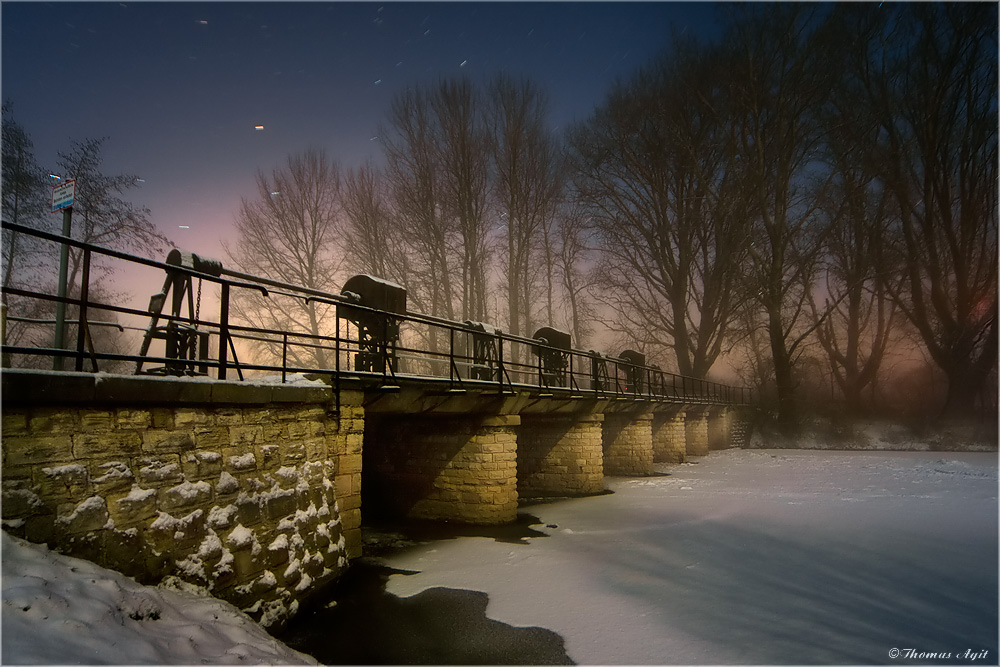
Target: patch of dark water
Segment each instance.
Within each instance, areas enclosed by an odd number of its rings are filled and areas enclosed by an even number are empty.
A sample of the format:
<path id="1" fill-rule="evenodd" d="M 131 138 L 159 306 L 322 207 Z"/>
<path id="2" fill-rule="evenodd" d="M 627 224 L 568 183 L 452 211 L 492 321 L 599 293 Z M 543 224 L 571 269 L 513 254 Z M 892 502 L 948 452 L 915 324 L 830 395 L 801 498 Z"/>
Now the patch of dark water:
<path id="1" fill-rule="evenodd" d="M 448 522 L 410 519 L 397 521 L 371 521 L 365 524 L 362 529 L 363 555 L 368 556 L 383 556 L 410 547 L 435 541 L 454 539 L 461 537 L 484 537 L 493 539 L 498 542 L 527 545 L 529 538 L 547 537 L 549 534 L 532 527 L 541 525 L 541 521 L 535 516 L 522 512 L 517 515 L 517 520 L 507 525 L 487 526 Z"/>
<path id="2" fill-rule="evenodd" d="M 386 583 L 392 574 L 411 575 L 415 572 L 390 568 L 369 556 L 354 561 L 332 591 L 333 602 L 304 609 L 277 637 L 287 645 L 328 665 L 343 664 L 373 665 L 390 664 L 470 664 L 512 664 L 539 665 L 574 664 L 567 655 L 562 637 L 552 631 L 536 627 L 515 627 L 486 617 L 488 595 L 482 592 L 438 587 L 426 590 L 412 597 L 401 598 L 386 592 Z"/>

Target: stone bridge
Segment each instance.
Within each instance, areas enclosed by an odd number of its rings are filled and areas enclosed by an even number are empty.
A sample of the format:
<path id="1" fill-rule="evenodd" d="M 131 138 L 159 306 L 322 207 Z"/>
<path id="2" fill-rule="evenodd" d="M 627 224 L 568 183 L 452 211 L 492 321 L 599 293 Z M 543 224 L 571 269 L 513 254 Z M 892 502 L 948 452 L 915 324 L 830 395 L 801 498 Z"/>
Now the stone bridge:
<path id="1" fill-rule="evenodd" d="M 281 625 L 310 593 L 338 576 L 361 551 L 362 514 L 486 524 L 514 521 L 519 499 L 586 495 L 602 492 L 604 475 L 647 475 L 656 462 L 680 462 L 713 449 L 741 445 L 747 429 L 740 408 L 721 404 L 689 404 L 630 399 L 546 395 L 537 391 L 443 391 L 439 386 L 415 381 L 391 388 L 358 382 L 281 384 L 8 369 L 3 372 L 3 524 L 11 533 L 96 562 L 151 584 L 171 576 L 204 586 L 268 626 Z"/>
<path id="2" fill-rule="evenodd" d="M 174 249 L 162 263 L 5 222 L 3 228 L 81 252 L 80 289 L 43 293 L 49 283 L 3 288 L 0 328 L 3 332 L 2 517 L 6 531 L 153 583 L 172 577 L 202 585 L 246 611 L 265 626 L 281 625 L 309 594 L 336 577 L 361 550 L 362 515 L 500 525 L 514 520 L 521 498 L 580 496 L 602 492 L 604 475 L 648 475 L 657 461 L 679 462 L 710 449 L 743 444 L 748 390 L 665 372 L 631 349 L 612 356 L 572 348 L 569 333 L 543 326 L 530 338 L 504 333 L 488 323 L 451 321 L 407 310 L 405 288 L 364 274 L 350 278 L 338 295 L 227 270 L 219 262 Z M 290 324 L 284 330 L 256 328 L 230 320 L 231 305 L 242 291 L 324 308 L 323 332 Z M 102 301 L 89 290 L 93 258 L 104 270 L 149 271 L 165 282 L 146 309 Z M 218 286 L 218 315 L 202 307 L 202 283 Z M 122 344 L 101 346 L 100 327 L 118 328 Z M 55 320 L 37 317 L 55 302 Z M 135 364 L 131 376 L 106 371 Z M 8 342 L 8 322 L 21 330 Z M 13 369 L 47 365 L 52 371 Z"/>

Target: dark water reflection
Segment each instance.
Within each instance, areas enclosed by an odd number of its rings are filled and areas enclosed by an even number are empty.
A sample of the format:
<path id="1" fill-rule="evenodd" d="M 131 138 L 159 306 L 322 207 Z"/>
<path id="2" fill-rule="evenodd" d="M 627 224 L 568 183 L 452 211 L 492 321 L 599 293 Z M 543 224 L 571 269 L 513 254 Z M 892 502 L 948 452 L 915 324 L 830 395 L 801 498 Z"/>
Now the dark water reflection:
<path id="1" fill-rule="evenodd" d="M 401 598 L 386 592 L 386 583 L 392 574 L 406 575 L 417 573 L 387 567 L 378 557 L 427 542 L 466 536 L 491 537 L 502 542 L 527 544 L 526 538 L 547 535 L 531 527 L 539 523 L 535 517 L 522 513 L 515 524 L 496 527 L 479 527 L 427 522 L 420 522 L 367 528 L 365 532 L 365 557 L 353 561 L 348 571 L 326 594 L 327 601 L 320 600 L 302 611 L 277 637 L 287 645 L 326 664 L 571 664 L 562 637 L 552 631 L 536 627 L 515 627 L 486 617 L 488 594 L 477 591 L 436 587 L 407 598 Z"/>

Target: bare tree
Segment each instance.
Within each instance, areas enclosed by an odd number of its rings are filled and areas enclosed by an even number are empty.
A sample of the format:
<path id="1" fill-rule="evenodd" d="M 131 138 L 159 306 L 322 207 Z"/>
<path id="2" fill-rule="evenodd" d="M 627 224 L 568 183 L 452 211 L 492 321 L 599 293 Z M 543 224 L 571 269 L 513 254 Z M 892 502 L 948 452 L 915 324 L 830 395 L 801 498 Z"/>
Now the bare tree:
<path id="1" fill-rule="evenodd" d="M 162 256 L 169 242 L 150 221 L 148 209 L 136 206 L 122 196 L 128 191 L 139 186 L 140 178 L 131 174 L 107 175 L 101 172 L 102 152 L 107 138 L 71 142 L 70 151 L 59 154 L 58 168 L 64 176 L 76 179 L 72 235 L 75 239 L 121 251 Z M 79 289 L 78 282 L 82 264 L 82 254 L 71 250 L 68 277 L 69 294 Z M 106 275 L 108 270 L 98 264 L 98 268 Z"/>
<path id="2" fill-rule="evenodd" d="M 559 240 L 557 247 L 558 253 L 555 259 L 555 264 L 561 284 L 572 339 L 577 347 L 584 347 L 593 330 L 592 322 L 597 314 L 590 294 L 595 285 L 594 274 L 587 267 L 592 261 L 595 249 L 590 241 L 593 230 L 585 208 L 575 204 L 566 204 L 561 209 L 556 219 Z"/>
<path id="3" fill-rule="evenodd" d="M 462 280 L 461 315 L 462 320 L 484 320 L 486 313 L 488 234 L 485 213 L 489 183 L 490 138 L 484 123 L 481 98 L 469 80 L 443 81 L 434 91 L 431 100 L 439 133 L 436 145 L 441 178 L 439 182 L 442 206 L 445 214 L 454 218 L 460 241 L 461 273 Z"/>
<path id="4" fill-rule="evenodd" d="M 341 182 L 339 168 L 321 151 L 311 150 L 301 154 L 289 156 L 285 165 L 273 171 L 270 177 L 261 172 L 257 173 L 257 197 L 251 200 L 243 199 L 236 217 L 236 228 L 239 235 L 234 247 L 223 244 L 228 261 L 240 271 L 316 290 L 338 292 L 346 277 L 341 270 L 343 262 L 341 211 Z M 233 308 L 234 314 L 252 326 L 265 329 L 296 330 L 314 336 L 333 335 L 333 306 L 277 294 L 266 297 L 251 290 L 234 291 Z M 291 346 L 287 352 L 295 364 L 304 367 L 328 368 L 331 362 L 323 347 Z M 274 355 L 280 355 L 280 341 L 264 345 L 265 350 Z"/>
<path id="5" fill-rule="evenodd" d="M 409 246 L 411 255 L 409 293 L 418 303 L 424 303 L 424 311 L 455 320 L 452 279 L 454 273 L 451 248 L 455 240 L 455 232 L 443 210 L 437 144 L 439 140 L 434 114 L 427 94 L 417 89 L 409 89 L 393 98 L 385 123 L 379 130 L 386 157 L 387 178 L 393 204 L 398 216 L 400 230 Z"/>
<path id="6" fill-rule="evenodd" d="M 601 280 L 605 300 L 616 314 L 615 327 L 641 347 L 673 350 L 681 373 L 704 377 L 721 352 L 739 296 L 741 257 L 746 245 L 746 212 L 738 209 L 731 192 L 734 188 L 731 142 L 717 55 L 690 42 L 679 42 L 675 51 L 637 74 L 632 80 L 617 87 L 591 121 L 575 130 L 570 139 L 576 186 L 594 221 L 602 247 Z"/>
<path id="7" fill-rule="evenodd" d="M 898 5 L 876 13 L 873 8 L 843 8 L 844 34 L 854 35 L 850 72 L 860 100 L 872 114 L 879 140 L 869 145 L 868 157 L 899 210 L 895 229 L 905 279 L 894 293 L 895 302 L 919 333 L 931 357 L 949 379 L 944 414 L 954 416 L 971 412 L 997 359 L 997 14 L 995 5 L 957 4 Z"/>
<path id="8" fill-rule="evenodd" d="M 347 227 L 346 237 L 348 252 L 347 263 L 352 267 L 352 271 L 364 273 L 391 280 L 404 286 L 409 282 L 407 269 L 409 261 L 402 239 L 399 222 L 390 204 L 381 175 L 370 163 L 348 172 L 345 179 L 342 199 Z"/>
<path id="9" fill-rule="evenodd" d="M 829 179 L 819 161 L 823 138 L 816 113 L 824 106 L 830 89 L 829 69 L 824 61 L 827 43 L 817 29 L 818 9 L 808 5 L 750 5 L 736 8 L 723 41 L 731 53 L 729 69 L 731 82 L 734 143 L 738 155 L 740 190 L 753 219 L 748 255 L 747 285 L 759 309 L 761 325 L 766 332 L 774 375 L 779 426 L 786 434 L 795 431 L 797 420 L 795 364 L 817 323 L 807 320 L 808 300 L 815 278 L 818 256 L 825 232 L 816 208 Z"/>
<path id="10" fill-rule="evenodd" d="M 52 228 L 51 218 L 46 218 L 47 209 L 45 200 L 48 193 L 42 171 L 35 160 L 32 141 L 21 125 L 14 120 L 11 105 L 5 101 L 2 110 L 2 212 L 4 221 L 32 227 Z M 24 238 L 15 232 L 4 230 L 2 248 L 4 269 L 3 276 L 3 287 L 13 286 L 15 271 L 23 285 L 41 279 L 36 270 L 41 266 L 51 265 L 54 255 L 45 251 L 45 246 L 30 238 Z"/>
<path id="11" fill-rule="evenodd" d="M 524 336 L 532 330 L 532 307 L 536 303 L 533 259 L 539 249 L 540 236 L 553 216 L 562 188 L 560 174 L 558 145 L 545 126 L 547 101 L 541 89 L 529 80 L 516 81 L 507 75 L 500 74 L 490 84 L 490 123 L 493 135 L 494 161 L 496 172 L 494 196 L 500 210 L 506 245 L 503 255 L 506 286 L 508 328 L 511 333 Z"/>
<path id="12" fill-rule="evenodd" d="M 835 383 L 853 414 L 868 412 L 873 402 L 863 400 L 863 391 L 875 385 L 888 345 L 898 322 L 897 310 L 890 297 L 889 282 L 898 280 L 899 263 L 889 244 L 890 226 L 893 215 L 890 199 L 864 155 L 870 145 L 877 143 L 877 129 L 850 90 L 839 90 L 832 98 L 823 119 L 827 160 L 833 179 L 820 203 L 820 210 L 829 220 L 829 231 L 823 249 L 823 307 L 818 306 L 814 292 L 810 292 L 810 307 L 814 321 L 818 324 L 817 337 L 824 351 Z"/>

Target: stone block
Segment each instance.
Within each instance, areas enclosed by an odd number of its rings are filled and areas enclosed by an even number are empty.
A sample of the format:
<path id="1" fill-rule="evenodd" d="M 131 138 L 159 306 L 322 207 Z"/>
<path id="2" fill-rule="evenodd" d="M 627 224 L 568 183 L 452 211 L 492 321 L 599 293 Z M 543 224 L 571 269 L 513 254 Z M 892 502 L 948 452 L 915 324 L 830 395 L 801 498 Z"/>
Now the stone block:
<path id="1" fill-rule="evenodd" d="M 274 469 L 280 465 L 282 457 L 281 446 L 272 442 L 268 444 L 260 444 L 255 447 L 256 456 L 256 460 L 261 469 Z"/>
<path id="2" fill-rule="evenodd" d="M 302 441 L 305 447 L 306 459 L 314 460 L 324 458 L 327 456 L 327 442 L 325 437 L 312 437 Z"/>
<path id="3" fill-rule="evenodd" d="M 196 445 L 194 437 L 189 430 L 171 430 L 149 429 L 142 433 L 142 450 L 151 453 L 162 453 L 181 452 L 193 450 Z"/>
<path id="4" fill-rule="evenodd" d="M 113 415 L 111 411 L 103 410 L 81 409 L 79 413 L 80 430 L 85 431 L 107 431 L 111 429 L 113 424 Z"/>
<path id="5" fill-rule="evenodd" d="M 105 499 L 96 495 L 88 498 L 78 503 L 66 503 L 59 506 L 55 522 L 57 529 L 68 534 L 75 534 L 98 530 L 105 527 L 108 522 L 109 514 Z"/>
<path id="6" fill-rule="evenodd" d="M 114 431 L 103 433 L 79 433 L 73 436 L 73 452 L 77 459 L 104 458 L 124 458 L 134 456 L 142 450 L 142 436 L 139 431 Z"/>
<path id="7" fill-rule="evenodd" d="M 231 426 L 242 425 L 244 422 L 244 413 L 242 409 L 230 407 L 218 407 L 211 410 L 212 421 L 217 425 L 222 426 Z"/>
<path id="8" fill-rule="evenodd" d="M 185 481 L 175 486 L 160 490 L 159 504 L 163 510 L 168 511 L 181 510 L 209 503 L 212 499 L 212 488 L 205 480 L 195 482 Z"/>
<path id="9" fill-rule="evenodd" d="M 135 460 L 134 471 L 139 482 L 144 485 L 160 485 L 181 480 L 182 476 L 179 460 L 179 455 L 167 455 L 158 457 L 142 457 Z"/>
<path id="10" fill-rule="evenodd" d="M 237 509 L 237 517 L 240 523 L 247 526 L 251 526 L 260 523 L 264 516 L 261 497 L 256 496 L 247 496 L 241 494 L 234 503 Z"/>
<path id="11" fill-rule="evenodd" d="M 362 498 L 360 494 L 355 494 L 347 496 L 343 496 L 338 502 L 341 511 L 360 510 L 362 503 Z"/>
<path id="12" fill-rule="evenodd" d="M 361 527 L 361 509 L 352 509 L 350 510 L 342 510 L 340 513 L 341 522 L 344 530 L 347 531 Z"/>
<path id="13" fill-rule="evenodd" d="M 29 432 L 35 435 L 73 434 L 79 431 L 79 416 L 77 410 L 68 408 L 59 408 L 41 407 L 31 411 L 29 419 Z"/>
<path id="14" fill-rule="evenodd" d="M 28 418 L 27 413 L 9 410 L 4 410 L 3 418 L 0 422 L 0 430 L 4 438 L 12 436 L 25 435 L 28 433 Z"/>
<path id="15" fill-rule="evenodd" d="M 72 437 L 68 435 L 57 435 L 45 436 L 32 435 L 26 436 L 3 437 L 3 468 L 10 466 L 37 464 L 50 464 L 60 462 L 71 462 L 74 458 Z"/>
<path id="16" fill-rule="evenodd" d="M 205 426 L 211 424 L 211 417 L 207 410 L 203 408 L 185 407 L 179 407 L 174 409 L 173 420 L 176 429 L 185 429 L 197 426 Z"/>
<path id="17" fill-rule="evenodd" d="M 229 445 L 230 441 L 230 435 L 228 426 L 216 424 L 211 426 L 201 426 L 191 429 L 194 438 L 195 446 L 200 449 L 221 449 Z"/>
<path id="18" fill-rule="evenodd" d="M 55 515 L 52 511 L 47 513 L 26 517 L 24 527 L 24 539 L 34 543 L 43 544 L 52 544 L 55 538 Z"/>
<path id="19" fill-rule="evenodd" d="M 10 480 L 4 479 L 2 494 L 2 503 L 0 507 L 2 511 L 2 518 L 8 520 L 21 519 L 46 512 L 46 504 L 38 493 L 39 489 L 28 480 Z"/>
<path id="20" fill-rule="evenodd" d="M 358 454 L 356 455 L 344 455 L 340 457 L 338 471 L 340 474 L 355 473 L 360 473 L 362 470 L 362 456 Z"/>
<path id="21" fill-rule="evenodd" d="M 353 486 L 354 474 L 339 474 L 334 479 L 334 484 L 336 489 L 337 497 L 342 498 L 351 495 L 360 491 L 360 489 L 355 490 Z"/>
<path id="22" fill-rule="evenodd" d="M 363 446 L 363 434 L 359 432 L 352 433 L 348 433 L 345 438 L 346 454 L 361 454 Z"/>
<path id="23" fill-rule="evenodd" d="M 298 442 L 300 443 L 286 443 L 282 449 L 282 461 L 283 463 L 303 461 L 306 457 L 306 448 L 304 443 Z"/>
<path id="24" fill-rule="evenodd" d="M 186 478 L 193 480 L 218 477 L 222 471 L 222 453 L 215 451 L 195 451 L 181 455 L 180 459 L 183 473 Z"/>
<path id="25" fill-rule="evenodd" d="M 59 499 L 78 498 L 86 494 L 90 483 L 90 478 L 87 466 L 79 463 L 74 463 L 47 467 L 40 467 L 35 474 L 34 480 L 42 497 Z"/>
<path id="26" fill-rule="evenodd" d="M 268 517 L 273 520 L 277 520 L 292 514 L 299 508 L 299 501 L 298 494 L 293 491 L 288 491 L 279 493 L 273 493 L 266 499 L 267 513 Z"/>
<path id="27" fill-rule="evenodd" d="M 120 429 L 144 429 L 149 428 L 152 424 L 152 414 L 150 410 L 144 409 L 118 408 L 115 412 L 115 425 Z"/>
<path id="28" fill-rule="evenodd" d="M 206 524 L 207 513 L 201 509 L 197 509 L 180 518 L 175 517 L 164 511 L 159 511 L 157 518 L 149 525 L 145 532 L 154 551 L 162 553 L 177 553 L 177 549 L 181 547 L 193 547 L 200 543 L 208 534 Z"/>
<path id="29" fill-rule="evenodd" d="M 135 478 L 129 465 L 126 461 L 109 461 L 105 463 L 95 462 L 90 463 L 90 481 L 99 494 L 103 495 L 131 487 Z"/>
<path id="30" fill-rule="evenodd" d="M 160 408 L 154 407 L 150 410 L 152 422 L 151 424 L 152 428 L 174 429 L 174 425 L 173 410 L 166 408 Z"/>
<path id="31" fill-rule="evenodd" d="M 257 470 L 257 460 L 253 452 L 245 453 L 237 449 L 229 448 L 223 452 L 225 459 L 225 467 L 230 471 L 237 473 L 243 473 Z"/>
<path id="32" fill-rule="evenodd" d="M 238 480 L 228 472 L 222 471 L 216 484 L 215 489 L 217 495 L 221 496 L 229 495 L 238 492 L 240 487 Z"/>
<path id="33" fill-rule="evenodd" d="M 263 437 L 263 428 L 259 425 L 246 425 L 242 426 L 234 426 L 229 428 L 230 436 L 230 445 L 235 448 L 244 451 L 252 450 L 255 446 L 259 445 L 266 444 Z"/>
<path id="34" fill-rule="evenodd" d="M 158 511 L 157 502 L 158 495 L 155 489 L 143 489 L 136 485 L 128 494 L 114 494 L 108 497 L 108 509 L 111 517 L 115 524 L 119 528 L 138 525 L 156 516 Z"/>

